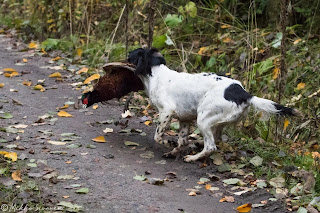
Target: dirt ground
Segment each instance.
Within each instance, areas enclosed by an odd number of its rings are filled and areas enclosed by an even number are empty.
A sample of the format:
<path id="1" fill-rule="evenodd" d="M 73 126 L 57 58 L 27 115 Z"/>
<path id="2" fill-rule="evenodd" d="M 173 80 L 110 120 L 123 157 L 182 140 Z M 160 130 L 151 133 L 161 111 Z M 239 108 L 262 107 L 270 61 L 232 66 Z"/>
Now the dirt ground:
<path id="1" fill-rule="evenodd" d="M 10 78 L 0 75 L 0 82 L 6 85 L 0 89 L 0 111 L 9 112 L 14 116 L 10 119 L 0 119 L 0 127 L 6 127 L 11 125 L 22 124 L 29 125 L 22 133 L 10 133 L 0 132 L 1 137 L 7 139 L 8 143 L 1 143 L 1 150 L 7 150 L 6 146 L 10 144 L 18 145 L 13 150 L 18 153 L 18 157 L 23 156 L 28 163 L 33 158 L 38 166 L 28 168 L 25 173 L 28 178 L 36 180 L 41 189 L 40 193 L 48 206 L 54 206 L 61 201 L 65 201 L 82 206 L 84 212 L 105 213 L 130 212 L 134 213 L 153 212 L 223 213 L 236 212 L 235 207 L 248 203 L 254 204 L 272 197 L 264 188 L 238 196 L 234 195 L 229 186 L 224 186 L 221 180 L 235 176 L 229 172 L 222 174 L 217 172 L 217 166 L 209 164 L 201 169 L 201 163 L 184 163 L 182 158 L 172 159 L 162 159 L 162 154 L 170 149 L 153 141 L 155 125 L 147 126 L 137 117 L 129 118 L 128 128 L 140 129 L 147 134 L 143 136 L 138 133 L 118 133 L 122 129 L 117 125 L 97 122 L 112 119 L 117 120 L 121 115 L 123 108 L 118 101 L 112 101 L 106 105 L 101 105 L 95 110 L 91 108 L 84 110 L 71 106 L 66 110 L 73 117 L 58 117 L 55 113 L 52 117 L 58 119 L 46 118 L 39 123 L 35 123 L 42 116 L 49 112 L 57 112 L 57 107 L 62 107 L 66 101 L 78 102 L 81 91 L 75 89 L 69 84 L 77 82 L 73 77 L 67 78 L 71 72 L 64 70 L 58 70 L 64 77 L 61 82 L 47 76 L 56 71 L 39 67 L 54 66 L 47 62 L 52 58 L 36 55 L 32 56 L 33 51 L 19 52 L 14 47 L 14 39 L 3 36 L 0 40 L 0 68 L 12 68 L 18 71 L 21 75 Z M 277 200 L 259 208 L 253 208 L 251 212 L 286 212 L 284 204 Z M 197 184 L 200 178 L 208 178 L 208 174 L 215 174 L 222 177 L 219 181 L 209 181 L 212 186 L 220 188 L 216 191 L 205 190 L 204 185 Z M 47 141 L 59 141 L 62 133 L 75 133 L 78 137 L 64 145 L 55 145 Z M 21 84 L 25 80 L 33 81 L 33 86 L 40 79 L 45 79 L 44 83 L 46 91 L 42 92 Z M 154 178 L 168 179 L 161 185 L 154 185 L 147 182 L 133 179 L 137 175 L 143 175 L 149 179 Z M 76 194 L 77 187 L 71 184 L 79 184 L 83 187 L 88 188 L 89 192 L 85 194 Z M 202 186 L 197 196 L 189 196 L 189 189 L 195 186 Z M 225 195 L 233 195 L 235 202 L 218 202 Z M 97 143 L 90 140 L 104 134 L 107 143 Z M 154 152 L 154 156 L 149 159 L 139 155 L 148 151 Z M 126 146 L 124 141 L 131 141 L 141 144 L 137 147 Z M 25 58 L 29 61 L 23 67 L 15 64 Z M 107 127 L 112 128 L 115 132 L 106 134 L 101 131 Z M 48 174 L 57 173 L 49 179 L 44 178 L 44 170 Z M 71 144 L 76 144 L 77 148 L 67 148 Z M 23 104 L 18 106 L 13 99 Z M 176 176 L 168 174 L 172 171 Z"/>

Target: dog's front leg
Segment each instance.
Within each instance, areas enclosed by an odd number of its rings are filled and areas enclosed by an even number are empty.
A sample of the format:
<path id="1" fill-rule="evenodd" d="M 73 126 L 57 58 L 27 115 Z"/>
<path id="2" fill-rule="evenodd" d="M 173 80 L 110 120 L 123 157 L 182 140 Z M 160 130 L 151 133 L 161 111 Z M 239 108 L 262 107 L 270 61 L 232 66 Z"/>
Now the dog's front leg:
<path id="1" fill-rule="evenodd" d="M 161 111 L 159 115 L 159 123 L 156 130 L 155 134 L 154 139 L 156 142 L 161 144 L 162 142 L 162 137 L 166 130 L 169 125 L 170 122 L 172 117 L 172 112 L 170 111 Z"/>
<path id="2" fill-rule="evenodd" d="M 172 151 L 168 152 L 163 155 L 165 157 L 174 157 L 178 155 L 176 154 L 179 154 L 182 147 L 186 145 L 188 143 L 188 139 L 190 124 L 190 122 L 184 122 L 180 121 L 179 123 L 180 127 L 179 131 L 178 146 L 173 149 Z"/>

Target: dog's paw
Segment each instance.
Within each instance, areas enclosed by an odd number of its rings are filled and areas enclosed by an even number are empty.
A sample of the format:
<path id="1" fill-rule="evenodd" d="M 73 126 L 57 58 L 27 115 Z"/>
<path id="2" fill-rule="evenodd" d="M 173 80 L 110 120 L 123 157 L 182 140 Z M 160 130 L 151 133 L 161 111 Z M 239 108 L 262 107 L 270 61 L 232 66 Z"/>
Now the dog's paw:
<path id="1" fill-rule="evenodd" d="M 195 161 L 199 159 L 200 158 L 195 155 L 187 155 L 185 156 L 184 156 L 183 160 L 188 163 L 191 162 Z"/>

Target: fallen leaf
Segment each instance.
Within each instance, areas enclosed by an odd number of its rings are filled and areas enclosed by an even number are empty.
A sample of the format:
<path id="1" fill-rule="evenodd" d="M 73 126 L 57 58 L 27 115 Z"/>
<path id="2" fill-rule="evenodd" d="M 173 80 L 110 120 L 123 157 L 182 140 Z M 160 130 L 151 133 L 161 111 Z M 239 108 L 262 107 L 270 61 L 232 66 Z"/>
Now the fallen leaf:
<path id="1" fill-rule="evenodd" d="M 2 114 L 0 114 L 0 118 L 5 119 L 9 119 L 13 118 L 13 115 L 11 114 L 12 113 L 6 112 Z"/>
<path id="2" fill-rule="evenodd" d="M 105 133 L 112 133 L 113 131 L 113 129 L 111 128 L 106 128 L 106 129 L 102 131 Z"/>
<path id="3" fill-rule="evenodd" d="M 229 202 L 233 203 L 235 201 L 233 196 L 227 196 L 223 197 L 223 198 L 218 201 L 220 202 Z"/>
<path id="4" fill-rule="evenodd" d="M 140 157 L 148 159 L 150 159 L 154 157 L 154 153 L 151 151 L 147 151 L 145 152 L 140 154 Z"/>
<path id="5" fill-rule="evenodd" d="M 89 190 L 88 188 L 81 188 L 77 190 L 76 193 L 81 194 L 86 194 L 90 191 Z"/>
<path id="6" fill-rule="evenodd" d="M 297 86 L 297 90 L 301 90 L 304 89 L 306 84 L 304 83 L 299 83 Z"/>
<path id="7" fill-rule="evenodd" d="M 59 57 L 58 55 L 57 57 L 50 60 L 55 61 L 56 61 L 61 59 L 60 55 Z"/>
<path id="8" fill-rule="evenodd" d="M 42 92 L 46 91 L 45 90 L 45 88 L 41 85 L 37 84 L 39 85 L 36 85 L 32 88 L 35 90 L 40 90 Z"/>
<path id="9" fill-rule="evenodd" d="M 285 183 L 285 179 L 281 176 L 280 176 L 270 179 L 269 184 L 274 187 L 277 188 L 279 188 L 284 187 Z"/>
<path id="10" fill-rule="evenodd" d="M 64 198 L 69 198 L 71 196 L 61 196 Z"/>
<path id="11" fill-rule="evenodd" d="M 38 45 L 36 43 L 32 42 L 29 44 L 29 48 L 31 49 L 34 49 L 38 47 Z"/>
<path id="12" fill-rule="evenodd" d="M 18 181 L 22 181 L 21 176 L 21 174 L 19 170 L 17 170 L 13 172 L 12 175 L 11 174 L 13 180 Z"/>
<path id="13" fill-rule="evenodd" d="M 223 42 L 225 43 L 229 43 L 233 40 L 231 38 L 227 37 L 223 39 Z"/>
<path id="14" fill-rule="evenodd" d="M 301 39 L 297 39 L 293 42 L 295 46 L 297 44 L 301 41 L 303 40 Z"/>
<path id="15" fill-rule="evenodd" d="M 206 190 L 210 190 L 211 186 L 210 184 L 206 184 L 205 187 Z"/>
<path id="16" fill-rule="evenodd" d="M 224 29 L 225 28 L 230 28 L 231 26 L 232 25 L 225 24 L 220 27 L 222 28 Z"/>
<path id="17" fill-rule="evenodd" d="M 71 210 L 73 211 L 71 212 L 79 212 L 83 207 L 79 205 L 75 204 L 73 204 L 70 202 L 61 201 L 56 205 L 61 206 L 63 206 L 69 208 Z"/>
<path id="18" fill-rule="evenodd" d="M 260 156 L 256 156 L 252 158 L 249 162 L 256 167 L 261 166 L 263 161 L 263 160 Z"/>
<path id="19" fill-rule="evenodd" d="M 78 71 L 77 70 L 77 74 L 86 73 L 88 72 L 88 68 L 84 67 L 82 68 Z"/>
<path id="20" fill-rule="evenodd" d="M 230 185 L 234 185 L 239 183 L 240 181 L 240 179 L 236 178 L 231 178 L 229 179 L 223 180 L 223 183 Z"/>
<path id="21" fill-rule="evenodd" d="M 57 115 L 60 117 L 72 117 L 72 115 L 64 111 L 60 111 Z"/>
<path id="22" fill-rule="evenodd" d="M 31 86 L 32 84 L 32 82 L 30 81 L 23 81 L 23 83 L 22 84 L 26 86 Z"/>
<path id="23" fill-rule="evenodd" d="M 147 178 L 143 175 L 137 175 L 133 177 L 133 179 L 141 181 L 145 181 Z"/>
<path id="24" fill-rule="evenodd" d="M 58 108 L 61 109 L 66 109 L 70 106 L 67 104 L 63 105 L 65 106 Z"/>
<path id="25" fill-rule="evenodd" d="M 17 161 L 17 153 L 13 152 L 9 152 L 9 153 L 4 154 L 4 157 L 9 158 L 13 161 Z"/>
<path id="26" fill-rule="evenodd" d="M 151 121 L 147 120 L 149 121 L 145 121 L 144 124 L 148 126 L 151 124 Z"/>
<path id="27" fill-rule="evenodd" d="M 19 75 L 19 73 L 17 72 L 11 72 L 13 73 L 8 74 L 10 73 L 5 73 L 4 76 L 6 77 L 10 77 L 11 79 L 11 77 Z"/>
<path id="28" fill-rule="evenodd" d="M 53 145 L 66 145 L 67 143 L 66 142 L 56 141 L 49 141 L 47 142 Z"/>
<path id="29" fill-rule="evenodd" d="M 18 125 L 14 125 L 13 127 L 19 129 L 23 129 L 28 127 L 28 125 L 22 124 L 16 124 Z"/>
<path id="30" fill-rule="evenodd" d="M 93 107 L 92 107 L 94 110 L 98 108 L 99 105 L 93 105 Z"/>
<path id="31" fill-rule="evenodd" d="M 26 63 L 29 61 L 25 58 L 23 58 L 23 62 Z"/>
<path id="32" fill-rule="evenodd" d="M 62 77 L 61 73 L 57 72 L 53 73 L 47 77 L 57 78 L 61 78 Z"/>
<path id="33" fill-rule="evenodd" d="M 4 83 L 0 83 L 0 88 L 2 88 L 5 84 Z"/>
<path id="34" fill-rule="evenodd" d="M 275 69 L 274 67 L 273 74 L 273 80 L 277 79 L 279 77 L 280 73 L 280 70 L 277 66 Z"/>
<path id="35" fill-rule="evenodd" d="M 73 163 L 71 162 L 73 161 L 67 161 L 64 163 L 69 164 Z"/>
<path id="36" fill-rule="evenodd" d="M 197 195 L 196 192 L 192 191 L 187 195 L 192 196 L 196 196 Z"/>
<path id="37" fill-rule="evenodd" d="M 86 79 L 83 83 L 83 84 L 87 84 L 94 80 L 101 78 L 100 77 L 100 75 L 98 74 L 94 74 L 92 75 Z"/>
<path id="38" fill-rule="evenodd" d="M 124 144 L 127 146 L 140 146 L 140 144 L 133 142 L 129 141 L 125 141 Z"/>
<path id="39" fill-rule="evenodd" d="M 238 212 L 245 213 L 246 212 L 250 212 L 252 208 L 252 204 L 248 203 L 237 207 L 236 209 Z"/>
<path id="40" fill-rule="evenodd" d="M 81 57 L 83 50 L 80 48 L 79 47 L 76 51 L 77 55 Z"/>
<path id="41" fill-rule="evenodd" d="M 102 143 L 106 142 L 105 138 L 103 137 L 105 136 L 99 136 L 93 139 L 92 140 L 96 142 L 101 142 Z"/>
<path id="42" fill-rule="evenodd" d="M 290 120 L 285 119 L 284 124 L 283 130 L 284 132 L 287 128 L 290 122 L 288 121 Z"/>
<path id="43" fill-rule="evenodd" d="M 16 70 L 11 68 L 4 68 L 3 71 L 12 72 L 16 72 Z"/>

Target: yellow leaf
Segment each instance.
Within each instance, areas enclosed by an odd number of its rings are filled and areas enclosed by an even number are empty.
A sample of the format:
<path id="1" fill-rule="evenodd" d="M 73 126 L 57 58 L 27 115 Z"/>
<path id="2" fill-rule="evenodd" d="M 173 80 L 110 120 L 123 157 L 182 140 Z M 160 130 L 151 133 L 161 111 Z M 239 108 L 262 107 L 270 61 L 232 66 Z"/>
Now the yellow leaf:
<path id="1" fill-rule="evenodd" d="M 36 43 L 32 42 L 29 44 L 29 48 L 31 49 L 34 49 L 38 47 L 38 45 Z"/>
<path id="2" fill-rule="evenodd" d="M 71 162 L 73 161 L 67 161 L 64 163 L 69 164 L 73 163 Z"/>
<path id="3" fill-rule="evenodd" d="M 95 105 L 91 108 L 96 109 L 97 109 L 99 105 Z"/>
<path id="4" fill-rule="evenodd" d="M 29 61 L 25 58 L 23 58 L 23 62 L 25 63 Z"/>
<path id="5" fill-rule="evenodd" d="M 78 71 L 77 70 L 77 74 L 86 73 L 87 73 L 88 69 L 89 68 L 84 67 L 82 68 Z"/>
<path id="6" fill-rule="evenodd" d="M 57 115 L 60 117 L 72 117 L 72 115 L 64 111 L 60 111 Z"/>
<path id="7" fill-rule="evenodd" d="M 290 120 L 285 119 L 284 124 L 283 130 L 285 131 L 287 128 L 290 122 L 288 121 Z"/>
<path id="8" fill-rule="evenodd" d="M 297 90 L 301 90 L 305 88 L 305 83 L 299 83 L 297 86 Z"/>
<path id="9" fill-rule="evenodd" d="M 149 125 L 151 124 L 151 121 L 145 121 L 144 124 L 148 126 Z"/>
<path id="10" fill-rule="evenodd" d="M 42 92 L 46 91 L 45 90 L 45 88 L 41 85 L 36 85 L 32 88 L 35 90 L 40 90 Z"/>
<path id="11" fill-rule="evenodd" d="M 11 77 L 19 75 L 19 73 L 15 71 L 13 73 L 12 71 L 9 75 L 9 73 L 5 73 L 4 76 L 7 77 Z"/>
<path id="12" fill-rule="evenodd" d="M 54 20 L 55 19 L 50 19 L 46 22 L 48 23 L 52 23 Z"/>
<path id="13" fill-rule="evenodd" d="M 212 187 L 211 186 L 210 184 L 206 184 L 205 187 L 206 190 L 208 190 Z"/>
<path id="14" fill-rule="evenodd" d="M 18 181 L 22 181 L 21 176 L 21 174 L 19 170 L 17 170 L 13 172 L 12 175 L 11 174 L 13 180 Z"/>
<path id="15" fill-rule="evenodd" d="M 6 154 L 3 156 L 9 158 L 13 161 L 17 161 L 17 153 L 13 152 L 11 152 Z"/>
<path id="16" fill-rule="evenodd" d="M 61 58 L 60 56 L 59 56 L 50 60 L 55 61 L 62 59 Z"/>
<path id="17" fill-rule="evenodd" d="M 22 84 L 26 86 L 31 86 L 32 84 L 32 82 L 27 81 L 23 81 L 23 83 Z"/>
<path id="18" fill-rule="evenodd" d="M 64 198 L 69 198 L 71 196 L 61 196 Z"/>
<path id="19" fill-rule="evenodd" d="M 83 52 L 84 51 L 80 48 L 79 47 L 76 51 L 77 55 L 81 57 L 81 56 Z"/>
<path id="20" fill-rule="evenodd" d="M 0 154 L 3 155 L 8 154 L 10 152 L 4 151 L 0 151 Z"/>
<path id="21" fill-rule="evenodd" d="M 298 39 L 293 42 L 294 44 L 295 45 L 299 43 L 301 40 L 302 42 L 302 39 Z"/>
<path id="22" fill-rule="evenodd" d="M 53 74 L 49 75 L 49 77 L 56 78 L 60 78 L 63 76 L 58 72 L 54 72 L 56 73 L 51 73 Z"/>
<path id="23" fill-rule="evenodd" d="M 98 74 L 93 74 L 93 75 L 86 79 L 83 83 L 86 84 L 90 83 L 92 81 L 100 78 L 100 75 Z"/>
<path id="24" fill-rule="evenodd" d="M 3 71 L 16 72 L 16 70 L 11 68 L 4 68 Z"/>
<path id="25" fill-rule="evenodd" d="M 224 197 L 220 199 L 219 202 L 225 202 L 226 200 L 226 198 Z"/>
<path id="26" fill-rule="evenodd" d="M 242 213 L 246 212 L 250 212 L 252 208 L 251 206 L 253 205 L 248 203 L 237 207 L 236 209 L 238 212 L 242 212 Z"/>
<path id="27" fill-rule="evenodd" d="M 102 143 L 106 142 L 105 138 L 103 137 L 105 136 L 99 136 L 93 139 L 92 140 L 96 142 L 101 142 Z"/>
<path id="28" fill-rule="evenodd" d="M 201 47 L 198 52 L 198 54 L 202 55 L 203 54 L 210 48 L 208 47 Z"/>
<path id="29" fill-rule="evenodd" d="M 4 83 L 0 83 L 0 88 L 2 88 L 5 84 Z"/>
<path id="30" fill-rule="evenodd" d="M 67 104 L 63 105 L 65 106 L 58 108 L 61 109 L 65 109 L 69 107 L 69 105 Z"/>
<path id="31" fill-rule="evenodd" d="M 221 28 L 230 28 L 231 26 L 232 25 L 224 24 L 226 25 L 222 25 Z"/>
<path id="32" fill-rule="evenodd" d="M 223 39 L 223 42 L 225 43 L 229 43 L 233 40 L 231 38 L 227 37 Z"/>
<path id="33" fill-rule="evenodd" d="M 277 66 L 273 71 L 273 80 L 277 79 L 278 78 L 280 73 L 280 70 Z"/>

